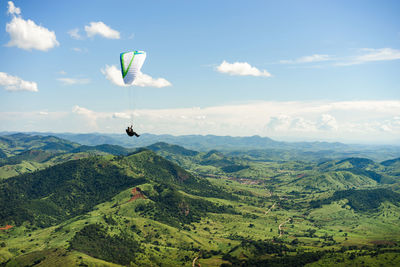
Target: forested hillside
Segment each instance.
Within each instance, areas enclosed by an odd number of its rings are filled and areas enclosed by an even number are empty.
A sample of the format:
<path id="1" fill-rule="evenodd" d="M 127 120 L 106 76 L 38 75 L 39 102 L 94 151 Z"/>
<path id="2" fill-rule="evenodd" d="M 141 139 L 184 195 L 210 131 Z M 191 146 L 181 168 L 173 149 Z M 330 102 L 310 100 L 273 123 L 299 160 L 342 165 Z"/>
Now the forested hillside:
<path id="1" fill-rule="evenodd" d="M 203 152 L 165 143 L 157 143 L 135 150 L 110 145 L 85 146 L 52 137 L 37 137 L 18 135 L 2 139 L 1 147 L 6 156 L 1 159 L 1 171 L 0 195 L 0 264 L 7 266 L 53 266 L 58 265 L 81 266 L 190 266 L 198 264 L 202 266 L 291 266 L 374 265 L 395 266 L 400 264 L 400 238 L 398 221 L 400 217 L 400 171 L 397 158 L 379 163 L 369 158 L 349 157 L 320 160 L 285 160 L 286 152 L 280 160 L 273 160 L 280 153 L 275 150 L 267 153 L 221 151 L 214 149 Z M 13 175 L 7 169 L 20 171 Z"/>

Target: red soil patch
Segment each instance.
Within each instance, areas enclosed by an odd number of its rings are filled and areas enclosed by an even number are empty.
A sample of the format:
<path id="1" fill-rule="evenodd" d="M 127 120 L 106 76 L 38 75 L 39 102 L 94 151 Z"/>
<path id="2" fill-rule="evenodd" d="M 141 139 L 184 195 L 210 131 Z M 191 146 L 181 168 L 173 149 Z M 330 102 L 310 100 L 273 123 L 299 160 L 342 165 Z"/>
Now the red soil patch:
<path id="1" fill-rule="evenodd" d="M 132 196 L 130 200 L 128 201 L 130 202 L 140 198 L 142 199 L 146 199 L 146 198 L 142 192 L 140 188 L 136 187 L 131 190 L 132 194 Z"/>
<path id="2" fill-rule="evenodd" d="M 10 225 L 7 225 L 4 227 L 0 227 L 0 230 L 7 230 L 15 226 Z"/>

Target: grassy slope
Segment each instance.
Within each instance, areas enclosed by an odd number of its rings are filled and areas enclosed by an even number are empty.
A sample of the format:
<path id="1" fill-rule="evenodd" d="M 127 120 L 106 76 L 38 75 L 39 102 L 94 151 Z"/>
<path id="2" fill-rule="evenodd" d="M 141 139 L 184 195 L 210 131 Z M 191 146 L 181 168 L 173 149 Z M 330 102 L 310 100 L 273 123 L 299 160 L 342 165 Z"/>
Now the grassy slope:
<path id="1" fill-rule="evenodd" d="M 68 241 L 85 226 L 96 223 L 104 225 L 110 235 L 119 235 L 124 233 L 140 242 L 143 252 L 138 255 L 135 261 L 137 265 L 191 266 L 193 259 L 199 255 L 198 249 L 204 251 L 199 261 L 204 266 L 218 266 L 226 261 L 221 258 L 231 250 L 231 255 L 243 260 L 254 255 L 254 251 L 242 246 L 242 240 L 273 240 L 284 243 L 290 248 L 308 251 L 333 249 L 338 250 L 344 246 L 363 245 L 372 246 L 376 241 L 399 242 L 398 221 L 400 217 L 400 209 L 397 203 L 385 202 L 376 210 L 361 212 L 354 211 L 347 203 L 345 198 L 315 209 L 309 209 L 308 201 L 332 196 L 333 190 L 355 187 L 360 188 L 373 188 L 381 185 L 367 176 L 353 174 L 342 169 L 355 168 L 347 162 L 335 163 L 321 175 L 322 169 L 313 164 L 298 162 L 259 162 L 228 158 L 226 162 L 219 154 L 197 154 L 189 157 L 167 154 L 170 159 L 182 162 L 194 172 L 206 174 L 211 170 L 215 176 L 206 179 L 218 189 L 231 194 L 237 198 L 209 196 L 199 193 L 197 180 L 182 169 L 159 158 L 146 151 L 123 158 L 115 158 L 111 161 L 113 165 L 123 168 L 126 175 L 135 178 L 143 177 L 148 180 L 138 186 L 149 196 L 155 194 L 154 185 L 161 182 L 173 183 L 183 196 L 233 207 L 237 213 L 217 213 L 209 212 L 202 216 L 201 220 L 179 227 L 174 227 L 144 215 L 136 208 L 155 202 L 151 198 L 141 199 L 131 202 L 131 186 L 109 200 L 95 206 L 93 210 L 50 227 L 41 229 L 25 224 L 0 233 L 0 243 L 5 241 L 6 247 L 0 249 L 0 261 L 4 262 L 11 258 L 17 261 L 30 262 L 38 255 L 29 253 L 35 252 L 43 259 L 41 264 L 49 266 L 59 261 L 72 266 L 81 263 L 92 265 L 109 264 L 76 251 L 68 251 Z M 350 259 L 352 249 L 344 253 L 337 253 L 323 256 L 320 260 L 311 264 L 316 266 L 362 264 L 386 264 L 399 262 L 395 253 L 389 252 L 374 256 L 357 254 L 354 259 Z M 225 173 L 220 168 L 227 163 L 247 164 L 251 167 L 234 173 Z M 284 234 L 279 238 L 278 226 L 287 221 L 282 227 Z M 260 183 L 252 183 L 239 177 L 252 178 Z M 203 160 L 213 160 L 212 165 L 205 165 Z M 209 253 L 205 256 L 207 251 L 215 251 L 215 255 Z M 298 241 L 298 245 L 291 245 L 294 240 Z M 378 170 L 373 165 L 371 169 Z M 267 212 L 275 204 L 274 208 Z"/>

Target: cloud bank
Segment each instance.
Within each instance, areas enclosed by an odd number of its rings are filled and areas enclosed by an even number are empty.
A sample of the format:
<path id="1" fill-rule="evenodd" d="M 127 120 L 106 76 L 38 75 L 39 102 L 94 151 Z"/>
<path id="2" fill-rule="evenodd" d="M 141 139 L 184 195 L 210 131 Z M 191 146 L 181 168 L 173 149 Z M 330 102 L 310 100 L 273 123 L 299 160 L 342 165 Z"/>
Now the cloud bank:
<path id="1" fill-rule="evenodd" d="M 241 76 L 247 76 L 266 77 L 270 77 L 272 76 L 268 71 L 264 70 L 260 70 L 246 62 L 239 62 L 229 63 L 224 60 L 216 69 L 218 72 L 228 74 L 234 76 L 234 75 Z"/>
<path id="2" fill-rule="evenodd" d="M 214 106 L 203 108 L 196 107 L 188 108 L 119 110 L 107 112 L 95 111 L 78 105 L 74 106 L 71 112 L 59 113 L 46 110 L 47 116 L 41 115 L 37 112 L 0 112 L 0 130 L 21 130 L 26 121 L 32 121 L 33 125 L 29 131 L 57 131 L 58 127 L 63 129 L 67 128 L 72 132 L 107 132 L 124 133 L 125 124 L 121 120 L 129 119 L 129 114 L 134 114 L 134 124 L 138 132 L 146 133 L 182 135 L 193 134 L 205 134 L 240 136 L 250 136 L 254 135 L 267 136 L 278 140 L 301 141 L 307 140 L 336 141 L 356 143 L 381 143 L 400 144 L 400 100 L 398 101 L 340 101 L 336 102 L 316 101 L 306 101 L 258 102 L 236 105 Z"/>

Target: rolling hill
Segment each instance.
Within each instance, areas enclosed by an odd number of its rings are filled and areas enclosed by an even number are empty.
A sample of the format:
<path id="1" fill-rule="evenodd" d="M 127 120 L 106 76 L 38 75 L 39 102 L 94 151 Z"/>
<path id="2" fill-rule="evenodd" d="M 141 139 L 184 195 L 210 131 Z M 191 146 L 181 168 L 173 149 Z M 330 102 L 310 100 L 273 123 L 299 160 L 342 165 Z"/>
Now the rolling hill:
<path id="1" fill-rule="evenodd" d="M 313 160 L 307 153 L 303 160 L 293 160 L 288 150 L 227 151 L 219 150 L 199 151 L 161 142 L 134 150 L 112 145 L 89 146 L 70 143 L 50 137 L 17 135 L 8 137 L 0 144 L 7 152 L 7 158 L 3 158 L 1 168 L 32 168 L 4 178 L 0 182 L 0 266 L 59 266 L 191 266 L 199 262 L 202 266 L 313 266 L 332 266 L 341 263 L 345 265 L 399 265 L 400 239 L 397 222 L 400 217 L 399 170 L 396 159 L 380 163 L 371 159 L 351 156 L 338 159 Z M 53 149 L 68 147 L 72 150 Z"/>

